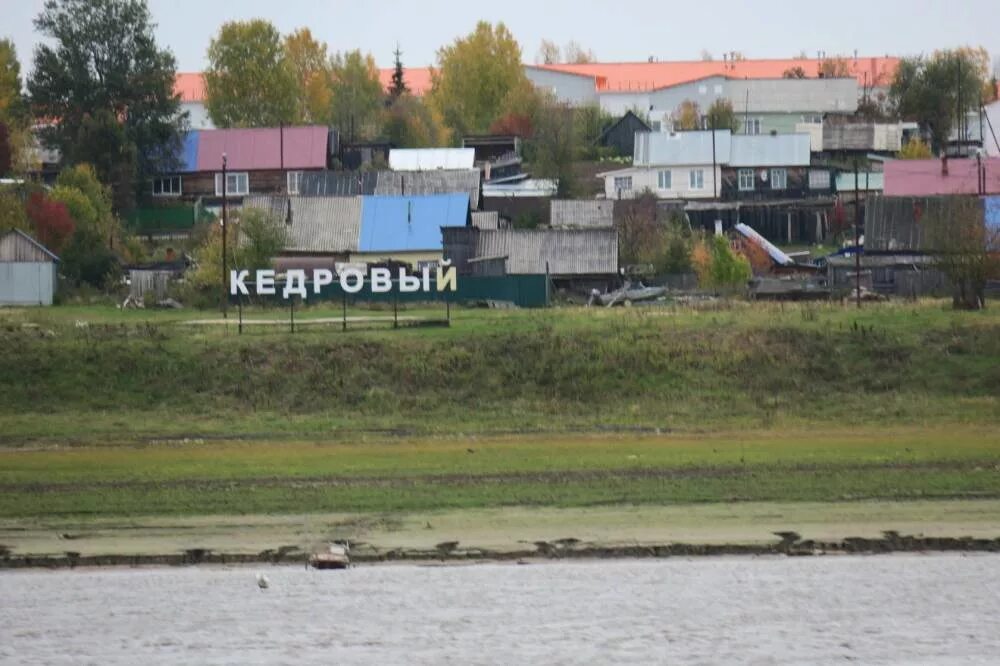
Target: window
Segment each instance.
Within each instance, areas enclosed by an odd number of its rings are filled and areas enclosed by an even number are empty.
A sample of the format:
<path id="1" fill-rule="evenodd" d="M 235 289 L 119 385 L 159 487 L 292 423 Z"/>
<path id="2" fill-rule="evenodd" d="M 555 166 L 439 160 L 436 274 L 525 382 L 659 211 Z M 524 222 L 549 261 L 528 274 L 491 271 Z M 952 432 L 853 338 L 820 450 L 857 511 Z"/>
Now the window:
<path id="1" fill-rule="evenodd" d="M 689 171 L 689 188 L 692 190 L 699 190 L 704 189 L 704 171 L 701 169 L 697 169 Z"/>
<path id="2" fill-rule="evenodd" d="M 227 172 L 226 196 L 241 196 L 249 193 L 248 176 L 248 172 Z M 222 196 L 222 173 L 215 173 L 215 192 L 216 196 Z"/>
<path id="3" fill-rule="evenodd" d="M 707 90 L 708 90 L 706 85 L 703 85 L 699 86 L 699 94 L 703 95 L 707 94 Z"/>
<path id="4" fill-rule="evenodd" d="M 717 95 L 722 95 L 723 91 L 722 85 L 717 83 L 714 87 L 714 94 Z"/>
<path id="5" fill-rule="evenodd" d="M 180 196 L 182 193 L 182 181 L 181 176 L 171 176 L 173 177 L 160 178 L 154 179 L 152 183 L 152 192 L 153 196 Z"/>
<path id="6" fill-rule="evenodd" d="M 822 115 L 802 115 L 802 121 L 805 123 L 822 124 Z"/>
<path id="7" fill-rule="evenodd" d="M 672 172 L 669 170 L 662 170 L 658 172 L 658 188 L 662 190 L 668 190 L 672 189 Z"/>
<path id="8" fill-rule="evenodd" d="M 745 133 L 748 135 L 759 135 L 761 132 L 761 122 L 759 118 L 751 118 L 746 120 L 746 124 Z"/>
<path id="9" fill-rule="evenodd" d="M 299 195 L 300 191 L 303 174 L 303 171 L 291 171 L 286 173 L 287 189 L 287 194 L 292 195 Z"/>
<path id="10" fill-rule="evenodd" d="M 830 172 L 826 170 L 811 170 L 809 173 L 809 188 L 819 190 L 830 189 Z"/>
<path id="11" fill-rule="evenodd" d="M 661 121 L 652 121 L 651 124 L 651 130 L 654 132 L 661 132 L 662 130 L 662 125 Z"/>
<path id="12" fill-rule="evenodd" d="M 614 177 L 614 189 L 617 191 L 625 190 L 626 191 L 632 189 L 632 176 L 625 176 L 623 177 Z"/>
<path id="13" fill-rule="evenodd" d="M 771 170 L 770 175 L 771 185 L 771 189 L 776 190 L 782 190 L 787 188 L 787 171 L 783 168 L 776 168 Z"/>
<path id="14" fill-rule="evenodd" d="M 755 178 L 753 169 L 747 168 L 741 168 L 738 172 L 738 186 L 740 191 L 753 191 L 755 188 Z"/>

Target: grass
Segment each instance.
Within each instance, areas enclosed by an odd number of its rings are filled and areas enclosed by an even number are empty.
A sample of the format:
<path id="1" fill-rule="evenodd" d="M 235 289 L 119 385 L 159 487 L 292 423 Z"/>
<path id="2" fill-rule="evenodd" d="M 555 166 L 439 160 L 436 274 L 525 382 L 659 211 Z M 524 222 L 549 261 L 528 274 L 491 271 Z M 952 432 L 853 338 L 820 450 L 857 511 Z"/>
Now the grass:
<path id="1" fill-rule="evenodd" d="M 478 508 L 515 505 L 570 507 L 612 503 L 655 504 L 742 501 L 823 501 L 975 497 L 1000 497 L 1000 430 L 970 427 L 956 430 L 879 429 L 857 432 L 770 432 L 751 435 L 722 433 L 697 437 L 649 436 L 403 440 L 350 444 L 311 442 L 229 442 L 83 448 L 72 450 L 7 450 L 0 454 L 0 518 L 223 513 L 251 514 L 310 511 L 383 512 Z"/>
<path id="2" fill-rule="evenodd" d="M 36 438 L 105 439 L 175 436 L 356 436 L 357 432 L 387 430 L 434 434 L 645 427 L 689 431 L 857 422 L 871 424 L 955 422 L 996 423 L 1000 414 L 1000 317 L 993 313 L 951 313 L 938 304 L 872 307 L 859 311 L 839 306 L 713 306 L 706 310 L 677 307 L 623 310 L 585 309 L 504 312 L 457 309 L 450 329 L 340 331 L 338 326 L 308 328 L 300 333 L 259 329 L 239 337 L 232 328 L 189 328 L 180 322 L 206 313 L 139 312 L 78 308 L 4 312 L 0 319 L 0 426 L 10 442 Z M 309 308 L 302 318 L 330 316 L 330 309 Z"/>
<path id="3" fill-rule="evenodd" d="M 1000 313 L 954 313 L 939 302 L 870 305 L 861 310 L 837 304 L 780 305 L 712 302 L 697 306 L 495 311 L 455 308 L 452 327 L 390 330 L 381 322 L 341 333 L 339 325 L 309 327 L 293 335 L 276 327 L 252 327 L 242 336 L 230 327 L 192 327 L 184 322 L 216 316 L 202 311 L 127 311 L 90 306 L 0 312 L 0 519 L 319 512 L 395 512 L 523 506 L 581 507 L 619 503 L 659 505 L 740 501 L 825 502 L 867 499 L 1000 498 Z M 298 319 L 339 316 L 339 309 L 313 305 L 296 313 Z M 409 308 L 403 315 L 440 316 L 439 308 Z M 282 318 L 281 310 L 252 310 L 247 317 Z"/>

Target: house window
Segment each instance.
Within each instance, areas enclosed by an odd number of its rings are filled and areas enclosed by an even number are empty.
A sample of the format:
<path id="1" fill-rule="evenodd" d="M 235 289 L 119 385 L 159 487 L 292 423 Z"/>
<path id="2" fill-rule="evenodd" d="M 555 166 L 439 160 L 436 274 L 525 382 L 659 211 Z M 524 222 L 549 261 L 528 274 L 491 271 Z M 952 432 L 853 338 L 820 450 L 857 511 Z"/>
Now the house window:
<path id="1" fill-rule="evenodd" d="M 771 169 L 770 173 L 771 185 L 771 189 L 776 190 L 782 190 L 787 188 L 787 170 L 783 168 L 777 168 L 775 169 Z"/>
<path id="2" fill-rule="evenodd" d="M 761 132 L 761 122 L 760 118 L 750 118 L 746 120 L 746 124 L 745 133 L 748 135 L 759 135 Z"/>
<path id="3" fill-rule="evenodd" d="M 661 121 L 652 121 L 651 124 L 651 130 L 654 132 L 661 132 L 662 130 L 662 125 Z"/>
<path id="4" fill-rule="evenodd" d="M 286 174 L 287 188 L 287 194 L 292 195 L 299 195 L 300 191 L 303 174 L 303 171 L 291 171 Z"/>
<path id="5" fill-rule="evenodd" d="M 152 183 L 152 192 L 153 196 L 180 196 L 182 193 L 182 181 L 181 176 L 171 176 L 173 177 L 159 178 L 154 179 Z"/>
<path id="6" fill-rule="evenodd" d="M 697 169 L 689 171 L 689 188 L 692 190 L 699 190 L 704 189 L 704 171 L 701 169 Z"/>
<path id="7" fill-rule="evenodd" d="M 248 172 L 231 172 L 226 174 L 227 178 L 226 187 L 226 196 L 242 196 L 249 193 L 248 176 Z M 216 196 L 222 196 L 222 173 L 215 173 L 215 192 Z"/>
<path id="8" fill-rule="evenodd" d="M 818 124 L 822 124 L 822 115 L 803 115 L 801 120 L 805 123 Z"/>
<path id="9" fill-rule="evenodd" d="M 738 186 L 740 191 L 753 191 L 755 188 L 755 178 L 753 169 L 743 168 L 738 170 Z"/>
<path id="10" fill-rule="evenodd" d="M 617 191 L 627 191 L 632 189 L 632 176 L 625 176 L 623 177 L 614 177 L 614 189 Z"/>
<path id="11" fill-rule="evenodd" d="M 669 170 L 662 170 L 658 172 L 658 188 L 662 190 L 668 190 L 672 189 L 672 172 Z"/>
<path id="12" fill-rule="evenodd" d="M 811 170 L 809 173 L 809 188 L 816 190 L 826 190 L 830 188 L 830 172 L 827 170 Z"/>

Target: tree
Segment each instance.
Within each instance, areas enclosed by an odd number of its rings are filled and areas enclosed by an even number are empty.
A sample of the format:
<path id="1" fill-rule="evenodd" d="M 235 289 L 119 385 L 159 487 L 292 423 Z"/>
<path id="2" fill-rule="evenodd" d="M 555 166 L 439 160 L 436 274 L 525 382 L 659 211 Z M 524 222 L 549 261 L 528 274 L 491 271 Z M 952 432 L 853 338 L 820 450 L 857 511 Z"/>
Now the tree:
<path id="1" fill-rule="evenodd" d="M 622 203 L 620 215 L 616 215 L 615 226 L 618 233 L 620 261 L 625 265 L 636 265 L 655 264 L 665 245 L 663 231 L 656 219 L 657 204 L 655 195 L 650 191 L 644 191 L 635 198 Z"/>
<path id="2" fill-rule="evenodd" d="M 821 61 L 819 69 L 819 76 L 823 78 L 853 78 L 850 69 L 850 65 L 846 59 L 839 57 L 833 58 L 826 58 Z"/>
<path id="3" fill-rule="evenodd" d="M 383 104 L 384 95 L 379 78 L 378 70 L 371 55 L 363 55 L 359 49 L 334 56 L 331 64 L 333 97 L 331 119 L 352 142 L 358 138 L 372 138 L 380 126 L 380 114 Z"/>
<path id="4" fill-rule="evenodd" d="M 563 49 L 563 58 L 566 63 L 577 64 L 595 63 L 596 58 L 592 50 L 583 48 L 578 42 L 572 40 L 567 43 Z"/>
<path id="5" fill-rule="evenodd" d="M 913 137 L 903 145 L 901 150 L 897 154 L 897 159 L 929 159 L 934 156 L 929 146 L 918 137 Z"/>
<path id="6" fill-rule="evenodd" d="M 561 52 L 559 46 L 552 41 L 543 39 L 536 55 L 535 64 L 556 64 L 561 62 Z"/>
<path id="7" fill-rule="evenodd" d="M 699 285 L 705 288 L 731 288 L 743 285 L 753 276 L 749 261 L 744 257 L 733 252 L 725 236 L 715 235 L 706 241 L 697 244 L 692 252 L 692 264 L 698 277 Z"/>
<path id="8" fill-rule="evenodd" d="M 979 108 L 986 78 L 986 62 L 971 50 L 936 51 L 930 58 L 917 57 L 901 59 L 890 89 L 890 100 L 895 111 L 902 119 L 918 122 L 922 130 L 930 136 L 932 150 L 938 153 L 943 152 L 955 123 L 957 114 Z"/>
<path id="9" fill-rule="evenodd" d="M 790 79 L 804 79 L 808 77 L 804 69 L 800 66 L 795 66 L 785 70 L 783 73 L 783 78 Z"/>
<path id="10" fill-rule="evenodd" d="M 28 233 L 33 233 L 32 226 L 26 213 L 24 203 L 20 196 L 11 191 L 0 191 L 0 234 L 11 229 L 19 229 Z"/>
<path id="11" fill-rule="evenodd" d="M 119 194 L 119 190 L 133 190 L 153 174 L 172 168 L 176 163 L 184 117 L 180 114 L 179 99 L 174 95 L 175 59 L 169 51 L 159 49 L 153 36 L 153 27 L 145 0 L 47 0 L 35 22 L 36 30 L 49 39 L 36 46 L 33 69 L 27 85 L 33 111 L 37 117 L 53 123 L 41 136 L 47 145 L 59 148 L 68 163 L 118 161 L 121 155 L 129 154 L 134 159 L 119 168 L 121 177 L 111 184 L 116 189 L 116 201 L 126 201 L 130 198 Z M 106 145 L 80 140 L 87 121 L 98 117 L 106 124 L 114 124 L 121 129 L 121 145 L 113 147 L 119 153 L 109 159 Z M 106 176 L 98 165 L 98 174 Z"/>
<path id="12" fill-rule="evenodd" d="M 59 175 L 51 197 L 66 203 L 76 223 L 77 230 L 84 228 L 94 231 L 103 241 L 107 247 L 112 248 L 123 239 L 124 234 L 118 218 L 113 212 L 111 193 L 99 180 L 93 168 L 87 164 L 81 164 L 74 167 L 65 169 Z M 57 192 L 76 192 L 88 206 L 84 210 L 93 211 L 86 219 L 79 217 L 73 208 L 82 206 L 58 195 Z M 69 194 L 74 200 L 79 198 L 75 195 Z"/>
<path id="13" fill-rule="evenodd" d="M 308 124 L 317 123 L 325 123 L 329 116 L 332 97 L 327 45 L 314 39 L 308 28 L 302 28 L 285 37 L 283 47 L 285 61 L 290 69 L 295 81 L 295 122 Z"/>
<path id="14" fill-rule="evenodd" d="M 67 208 L 64 204 L 50 199 L 40 192 L 34 192 L 29 196 L 26 206 L 26 213 L 32 223 L 36 237 L 40 243 L 56 254 L 60 253 L 64 245 L 74 232 L 74 224 Z"/>
<path id="15" fill-rule="evenodd" d="M 527 82 L 521 61 L 521 49 L 503 22 L 495 25 L 480 21 L 473 32 L 438 50 L 438 68 L 432 71 L 432 87 L 430 98 L 450 128 L 459 134 L 485 132 L 496 118 L 502 115 L 507 97 Z"/>
<path id="16" fill-rule="evenodd" d="M 13 164 L 13 148 L 11 140 L 11 136 L 8 124 L 0 120 L 0 177 L 4 177 L 11 172 Z"/>
<path id="17" fill-rule="evenodd" d="M 236 21 L 223 24 L 218 34 L 210 43 L 207 54 L 209 65 L 205 72 L 206 106 L 213 123 L 219 127 L 267 127 L 293 123 L 296 118 L 297 105 L 301 97 L 293 69 L 286 58 L 280 34 L 272 24 L 264 20 L 255 19 L 248 21 Z"/>
<path id="18" fill-rule="evenodd" d="M 286 234 L 284 224 L 259 208 L 245 208 L 230 218 L 227 228 L 227 265 L 235 269 L 252 271 L 269 267 L 274 257 L 285 248 Z M 197 267 L 190 281 L 198 288 L 219 288 L 222 277 L 222 226 L 217 224 L 212 226 L 203 243 L 195 252 Z"/>
<path id="19" fill-rule="evenodd" d="M 103 288 L 113 281 L 118 272 L 119 266 L 116 256 L 108 247 L 106 242 L 95 229 L 84 228 L 74 231 L 61 256 L 60 270 L 70 281 L 76 284 L 86 283 L 98 288 Z"/>
<path id="20" fill-rule="evenodd" d="M 930 208 L 920 221 L 924 236 L 924 245 L 927 251 L 933 253 L 936 267 L 948 278 L 954 288 L 953 307 L 957 309 L 977 310 L 985 307 L 985 290 L 988 280 L 1000 278 L 1000 229 L 985 225 L 983 208 L 978 197 L 964 196 L 953 196 L 946 198 L 941 206 Z"/>
<path id="21" fill-rule="evenodd" d="M 694 130 L 701 129 L 701 111 L 699 106 L 696 102 L 689 100 L 685 100 L 672 112 L 672 117 L 674 128 L 678 130 Z"/>
<path id="22" fill-rule="evenodd" d="M 393 100 L 387 111 L 382 133 L 393 145 L 403 148 L 415 148 L 440 146 L 449 144 L 448 132 L 437 112 L 422 100 L 406 93 Z"/>
<path id="23" fill-rule="evenodd" d="M 114 211 L 126 211 L 134 207 L 136 189 L 131 185 L 139 158 L 136 145 L 130 141 L 125 130 L 108 111 L 101 111 L 92 116 L 88 116 L 83 119 L 75 141 L 65 154 L 68 164 L 91 164 L 98 178 L 112 188 L 112 199 Z M 163 164 L 170 164 L 164 160 Z"/>
<path id="24" fill-rule="evenodd" d="M 397 43 L 396 49 L 394 52 L 394 68 L 389 89 L 389 95 L 394 100 L 410 91 L 404 80 L 404 70 L 402 62 L 402 54 Z"/>
<path id="25" fill-rule="evenodd" d="M 11 40 L 3 38 L 0 42 L 0 122 L 10 122 L 20 118 L 24 110 L 20 72 L 20 65 L 17 58 L 15 46 Z"/>
<path id="26" fill-rule="evenodd" d="M 574 109 L 566 104 L 557 102 L 550 93 L 545 98 L 532 119 L 533 133 L 525 148 L 526 156 L 530 158 L 535 176 L 558 180 L 557 196 L 561 198 L 570 198 L 576 194 L 577 184 L 573 167 L 578 155 L 579 146 Z"/>
<path id="27" fill-rule="evenodd" d="M 708 128 L 717 130 L 728 129 L 735 133 L 740 129 L 740 122 L 738 117 L 733 108 L 732 104 L 728 99 L 722 98 L 718 98 L 710 106 L 706 115 Z"/>

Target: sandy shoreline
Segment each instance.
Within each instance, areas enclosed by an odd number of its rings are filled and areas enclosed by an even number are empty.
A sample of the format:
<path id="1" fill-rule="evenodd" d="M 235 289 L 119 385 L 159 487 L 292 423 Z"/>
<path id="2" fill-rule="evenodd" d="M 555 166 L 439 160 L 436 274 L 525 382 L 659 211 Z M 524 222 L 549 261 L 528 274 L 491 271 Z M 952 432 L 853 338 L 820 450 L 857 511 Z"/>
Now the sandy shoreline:
<path id="1" fill-rule="evenodd" d="M 768 502 L 655 506 L 603 506 L 580 508 L 541 508 L 523 507 L 388 514 L 331 514 L 129 517 L 112 519 L 0 520 L 0 567 L 124 566 L 301 562 L 333 540 L 349 540 L 354 563 L 374 563 L 398 561 L 460 562 L 579 558 L 652 557 L 711 555 L 801 555 L 864 552 L 935 551 L 1000 551 L 1000 500 L 940 500 L 901 502 L 774 503 Z"/>

